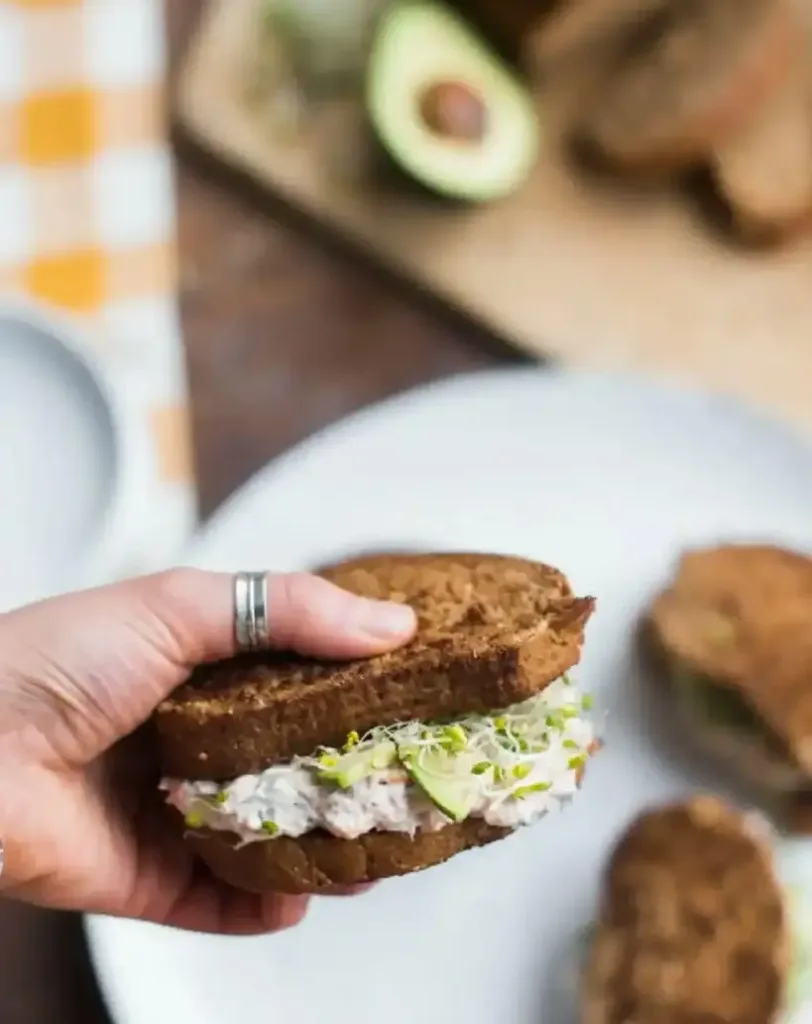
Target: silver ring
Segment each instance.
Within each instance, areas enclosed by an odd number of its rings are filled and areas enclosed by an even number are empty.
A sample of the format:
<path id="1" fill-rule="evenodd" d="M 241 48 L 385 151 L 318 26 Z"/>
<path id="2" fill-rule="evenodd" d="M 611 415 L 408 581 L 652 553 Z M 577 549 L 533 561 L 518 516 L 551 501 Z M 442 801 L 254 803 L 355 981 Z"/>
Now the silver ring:
<path id="1" fill-rule="evenodd" d="M 267 575 L 263 573 L 238 572 L 234 578 L 234 627 L 236 647 L 241 652 L 261 650 L 267 648 L 270 642 L 268 616 Z"/>

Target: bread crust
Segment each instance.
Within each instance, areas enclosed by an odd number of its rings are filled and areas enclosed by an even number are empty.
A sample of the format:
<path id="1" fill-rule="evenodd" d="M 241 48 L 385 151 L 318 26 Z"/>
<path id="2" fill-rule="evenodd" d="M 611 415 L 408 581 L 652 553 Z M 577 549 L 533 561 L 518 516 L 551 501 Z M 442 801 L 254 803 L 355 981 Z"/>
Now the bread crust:
<path id="1" fill-rule="evenodd" d="M 686 802 L 643 813 L 629 828 L 614 850 L 607 869 L 599 922 L 584 977 L 581 1024 L 624 1024 L 631 1020 L 655 1024 L 682 1024 L 687 1021 L 724 1021 L 728 1024 L 770 1024 L 780 1017 L 790 957 L 789 923 L 781 887 L 775 875 L 769 846 L 744 817 L 714 797 L 700 795 Z"/>
<path id="2" fill-rule="evenodd" d="M 347 589 L 365 596 L 406 601 L 416 609 L 420 623 L 416 639 L 403 649 L 375 658 L 333 665 L 272 654 L 244 657 L 204 667 L 156 709 L 155 723 L 164 775 L 193 780 L 228 780 L 313 751 L 320 745 L 342 744 L 348 734 L 404 719 L 424 719 L 491 711 L 529 698 L 579 661 L 585 625 L 594 608 L 594 598 L 575 598 L 566 578 L 555 568 L 523 559 L 483 554 L 437 554 L 363 557 L 322 570 L 321 575 Z"/>
<path id="3" fill-rule="evenodd" d="M 372 832 L 353 840 L 339 839 L 320 829 L 297 838 L 284 837 L 238 846 L 235 836 L 206 830 L 191 831 L 186 834 L 186 842 L 215 875 L 232 886 L 257 893 L 274 892 L 297 894 L 316 894 L 340 887 L 367 883 L 424 870 L 444 862 L 464 851 L 491 843 L 510 835 L 513 830 L 489 825 L 481 819 L 468 819 L 460 824 L 450 824 L 436 832 L 420 832 L 412 838 L 406 834 L 391 832 Z"/>
<path id="4" fill-rule="evenodd" d="M 745 5 L 716 0 L 711 4 L 692 5 L 698 13 L 691 14 L 691 4 L 685 4 L 683 15 L 675 5 L 675 23 L 664 30 L 660 38 L 633 56 L 624 55 L 622 61 L 610 71 L 594 107 L 580 127 L 578 135 L 607 164 L 620 172 L 641 176 L 658 176 L 680 173 L 705 162 L 714 147 L 737 133 L 753 109 L 783 75 L 787 64 L 799 48 L 797 17 L 782 0 L 751 0 Z M 734 38 L 732 42 L 702 25 L 707 12 L 723 11 L 724 5 L 732 10 L 728 26 Z M 657 96 L 665 97 L 657 106 Z"/>

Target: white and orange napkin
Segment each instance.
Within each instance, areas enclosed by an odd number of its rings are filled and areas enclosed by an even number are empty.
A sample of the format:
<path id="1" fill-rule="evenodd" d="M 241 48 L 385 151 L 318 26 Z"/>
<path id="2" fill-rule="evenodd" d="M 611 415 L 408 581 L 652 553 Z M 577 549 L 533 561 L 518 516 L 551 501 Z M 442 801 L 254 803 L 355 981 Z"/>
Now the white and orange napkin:
<path id="1" fill-rule="evenodd" d="M 176 305 L 175 216 L 172 163 L 167 141 L 163 92 L 165 64 L 163 0 L 0 0 L 0 292 L 53 305 L 81 320 L 96 357 L 108 362 L 125 384 L 149 435 L 150 491 L 143 495 L 143 569 L 171 561 L 196 523 L 196 493 L 191 456 L 184 357 Z"/>

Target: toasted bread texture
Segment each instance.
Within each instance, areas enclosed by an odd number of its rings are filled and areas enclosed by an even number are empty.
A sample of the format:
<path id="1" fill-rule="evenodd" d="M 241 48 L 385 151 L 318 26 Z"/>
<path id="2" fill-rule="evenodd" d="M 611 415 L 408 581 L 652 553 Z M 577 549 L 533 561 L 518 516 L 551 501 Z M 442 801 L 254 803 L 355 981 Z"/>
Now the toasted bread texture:
<path id="1" fill-rule="evenodd" d="M 594 599 L 575 597 L 566 578 L 557 569 L 520 558 L 483 554 L 406 554 L 361 558 L 322 569 L 321 575 L 348 590 L 364 596 L 406 602 L 416 609 L 419 623 L 416 638 L 404 648 L 375 658 L 331 665 L 280 653 L 238 658 L 202 667 L 157 709 L 155 720 L 164 773 L 178 778 L 225 780 L 312 752 L 320 745 L 341 745 L 348 734 L 407 719 L 422 720 L 493 711 L 531 697 L 572 667 L 580 658 L 585 625 L 594 608 Z"/>
<path id="2" fill-rule="evenodd" d="M 203 830 L 187 834 L 186 840 L 195 852 L 219 878 L 240 889 L 262 893 L 271 891 L 296 894 L 317 894 L 334 888 L 371 882 L 420 871 L 438 865 L 467 850 L 507 837 L 512 830 L 492 826 L 480 819 L 472 819 L 449 825 L 438 831 L 418 833 L 415 837 L 391 832 L 372 832 L 353 840 L 339 839 L 323 831 L 317 830 L 295 839 L 286 837 L 236 847 L 234 839 L 226 834 Z"/>
<path id="3" fill-rule="evenodd" d="M 714 147 L 737 135 L 754 108 L 784 74 L 786 64 L 799 45 L 796 16 L 787 3 L 776 0 L 685 0 L 671 3 L 638 24 L 606 76 L 605 83 L 578 130 L 578 137 L 608 165 L 627 173 L 644 174 L 678 173 L 703 164 Z"/>
<path id="4" fill-rule="evenodd" d="M 769 1024 L 778 1019 L 783 1003 L 790 953 L 789 925 L 782 892 L 776 878 L 769 846 L 749 820 L 713 796 L 697 796 L 690 800 L 642 814 L 629 828 L 612 853 L 606 876 L 600 916 L 584 979 L 581 1024 L 681 1024 L 720 1021 L 730 1024 Z"/>
<path id="5" fill-rule="evenodd" d="M 808 773 L 812 773 L 812 615 L 812 558 L 777 546 L 733 544 L 692 551 L 683 555 L 672 583 L 654 601 L 645 624 L 648 637 L 666 659 L 734 691 L 748 705 L 786 750 L 787 759 Z"/>
<path id="6" fill-rule="evenodd" d="M 804 232 L 812 226 L 812 82 L 807 65 L 807 54 L 799 50 L 795 62 L 788 62 L 784 77 L 763 102 L 757 104 L 738 132 L 713 148 L 712 169 L 717 188 L 731 210 L 735 227 L 744 242 L 759 245 L 780 243 Z"/>

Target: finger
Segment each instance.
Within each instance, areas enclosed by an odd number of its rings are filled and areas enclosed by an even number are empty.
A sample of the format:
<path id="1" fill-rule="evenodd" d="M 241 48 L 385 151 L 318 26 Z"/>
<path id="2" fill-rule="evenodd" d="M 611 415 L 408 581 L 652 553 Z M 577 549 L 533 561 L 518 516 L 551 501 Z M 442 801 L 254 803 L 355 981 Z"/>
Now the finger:
<path id="1" fill-rule="evenodd" d="M 272 647 L 311 656 L 340 659 L 376 655 L 395 648 L 410 640 L 416 630 L 416 616 L 408 605 L 386 601 L 377 601 L 352 594 L 317 576 L 303 574 L 269 574 L 268 579 L 268 606 L 269 640 Z M 235 653 L 233 575 L 183 569 L 153 577 L 155 606 L 174 639 L 180 641 L 182 657 L 189 665 L 230 656 Z"/>
<path id="2" fill-rule="evenodd" d="M 262 895 L 239 891 L 211 879 L 201 878 L 190 887 L 183 897 L 159 923 L 178 928 L 200 932 L 244 936 L 280 932 L 299 925 L 307 914 L 309 897 L 274 893 Z"/>
<path id="3" fill-rule="evenodd" d="M 193 857 L 177 833 L 164 831 L 164 817 L 152 814 L 143 823 L 143 831 L 154 830 L 153 841 L 143 848 L 144 859 L 140 875 L 141 885 L 148 888 L 129 901 L 123 911 L 153 922 L 187 930 L 210 933 L 241 935 L 261 934 L 285 930 L 298 924 L 306 917 L 309 901 L 308 895 L 257 894 L 237 889 L 221 881 L 200 861 Z"/>

